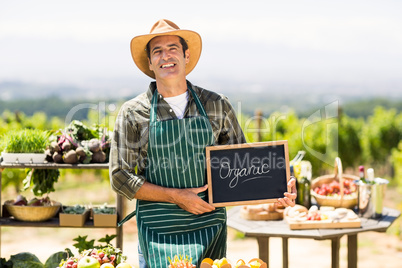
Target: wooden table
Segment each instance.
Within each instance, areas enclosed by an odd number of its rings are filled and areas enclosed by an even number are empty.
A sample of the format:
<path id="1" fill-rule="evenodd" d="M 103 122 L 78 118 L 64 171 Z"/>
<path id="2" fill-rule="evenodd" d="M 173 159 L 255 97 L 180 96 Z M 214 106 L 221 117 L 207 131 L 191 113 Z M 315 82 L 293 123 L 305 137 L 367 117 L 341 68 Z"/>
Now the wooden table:
<path id="1" fill-rule="evenodd" d="M 233 228 L 245 234 L 246 237 L 256 237 L 259 249 L 259 258 L 266 262 L 269 268 L 269 237 L 282 237 L 282 253 L 283 267 L 288 268 L 288 238 L 308 238 L 318 240 L 331 240 L 331 258 L 332 268 L 339 268 L 339 258 L 340 240 L 342 236 L 347 235 L 348 268 L 357 268 L 358 258 L 357 254 L 358 248 L 357 237 L 358 233 L 370 231 L 385 232 L 390 226 L 400 215 L 400 211 L 388 208 L 383 208 L 383 216 L 378 219 L 371 219 L 361 218 L 362 223 L 360 228 L 328 229 L 290 230 L 289 226 L 284 220 L 272 221 L 256 221 L 246 220 L 240 217 L 240 211 L 241 207 L 233 207 L 227 211 L 228 222 L 228 226 Z"/>

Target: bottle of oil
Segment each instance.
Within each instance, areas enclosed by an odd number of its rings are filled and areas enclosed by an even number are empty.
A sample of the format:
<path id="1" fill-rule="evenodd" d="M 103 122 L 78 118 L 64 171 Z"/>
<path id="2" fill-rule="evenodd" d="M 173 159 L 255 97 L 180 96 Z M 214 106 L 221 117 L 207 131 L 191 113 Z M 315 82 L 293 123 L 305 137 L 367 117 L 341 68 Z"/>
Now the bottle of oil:
<path id="1" fill-rule="evenodd" d="M 299 204 L 305 206 L 306 208 L 310 208 L 311 206 L 311 192 L 310 194 L 311 188 L 311 169 L 310 171 L 307 165 L 303 165 L 301 166 L 300 179 L 298 185 L 299 186 L 298 191 L 298 195 L 297 199 Z"/>

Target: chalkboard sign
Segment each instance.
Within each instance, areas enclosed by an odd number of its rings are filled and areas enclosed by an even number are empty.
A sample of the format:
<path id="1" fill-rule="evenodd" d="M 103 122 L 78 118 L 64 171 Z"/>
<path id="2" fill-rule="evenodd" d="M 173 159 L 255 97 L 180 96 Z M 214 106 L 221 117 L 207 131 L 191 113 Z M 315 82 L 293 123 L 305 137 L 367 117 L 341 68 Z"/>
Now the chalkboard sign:
<path id="1" fill-rule="evenodd" d="M 274 202 L 279 198 L 284 197 L 284 193 L 288 191 L 287 183 L 290 178 L 288 147 L 287 141 L 275 141 L 271 142 L 266 142 L 239 144 L 233 145 L 211 146 L 206 148 L 207 171 L 209 203 L 217 207 L 237 205 L 256 204 Z"/>

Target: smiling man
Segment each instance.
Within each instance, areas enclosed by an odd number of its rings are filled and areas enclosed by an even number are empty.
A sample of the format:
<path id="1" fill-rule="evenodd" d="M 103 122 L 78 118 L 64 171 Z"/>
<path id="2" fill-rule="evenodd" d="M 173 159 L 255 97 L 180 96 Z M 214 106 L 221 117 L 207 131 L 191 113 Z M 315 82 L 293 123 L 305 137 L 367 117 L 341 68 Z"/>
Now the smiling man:
<path id="1" fill-rule="evenodd" d="M 188 256 L 192 258 L 192 263 L 198 266 L 203 258 L 220 259 L 226 255 L 226 208 L 216 208 L 207 202 L 206 189 L 205 146 L 242 143 L 246 141 L 232 107 L 226 97 L 194 85 L 186 80 L 186 76 L 195 68 L 201 53 L 201 37 L 194 31 L 182 30 L 170 20 L 159 20 L 152 28 L 149 34 L 134 37 L 131 42 L 131 52 L 135 63 L 140 70 L 153 79 L 147 91 L 122 105 L 116 121 L 110 156 L 110 176 L 112 189 L 130 200 L 136 199 L 136 213 L 139 241 L 139 257 L 140 267 L 165 268 L 169 265 L 168 257 L 172 258 L 176 255 Z M 289 181 L 292 191 L 277 201 L 286 206 L 293 206 L 295 197 L 294 179 Z M 122 222 L 134 216 L 135 212 L 127 216 Z"/>
<path id="2" fill-rule="evenodd" d="M 172 97 L 178 94 L 184 93 L 187 89 L 185 77 L 186 77 L 185 68 L 189 61 L 190 57 L 189 50 L 182 47 L 186 44 L 184 40 L 177 36 L 161 36 L 159 37 L 154 37 L 149 43 L 148 48 L 150 52 L 149 59 L 149 69 L 155 73 L 155 77 L 158 77 L 157 82 L 157 86 L 160 91 L 160 84 L 164 84 L 168 88 L 168 92 L 160 92 L 164 97 Z M 180 92 L 176 92 L 175 88 L 180 88 Z"/>

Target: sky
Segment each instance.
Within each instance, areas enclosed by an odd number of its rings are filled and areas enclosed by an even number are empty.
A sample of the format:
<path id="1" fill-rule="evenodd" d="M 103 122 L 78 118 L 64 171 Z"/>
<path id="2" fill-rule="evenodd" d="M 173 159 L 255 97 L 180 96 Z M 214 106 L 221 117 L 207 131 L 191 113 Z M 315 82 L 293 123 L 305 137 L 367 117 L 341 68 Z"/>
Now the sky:
<path id="1" fill-rule="evenodd" d="M 234 85 L 244 91 L 260 91 L 275 85 L 295 91 L 299 87 L 317 91 L 332 88 L 340 88 L 362 92 L 367 89 L 388 90 L 402 92 L 402 2 L 397 0 L 343 0 L 331 1 L 327 0 L 239 1 L 133 1 L 75 0 L 66 1 L 46 0 L 0 0 L 0 83 L 7 81 L 20 81 L 28 83 L 55 84 L 67 84 L 93 88 L 102 87 L 114 89 L 122 92 L 147 87 L 149 79 L 137 69 L 131 57 L 129 44 L 134 36 L 148 33 L 155 22 L 162 18 L 170 19 L 183 29 L 189 29 L 200 33 L 203 40 L 203 49 L 199 63 L 187 79 L 204 87 L 211 87 L 218 90 L 228 85 Z"/>

